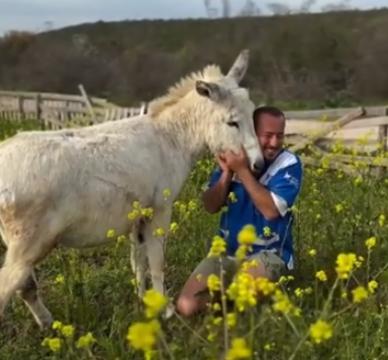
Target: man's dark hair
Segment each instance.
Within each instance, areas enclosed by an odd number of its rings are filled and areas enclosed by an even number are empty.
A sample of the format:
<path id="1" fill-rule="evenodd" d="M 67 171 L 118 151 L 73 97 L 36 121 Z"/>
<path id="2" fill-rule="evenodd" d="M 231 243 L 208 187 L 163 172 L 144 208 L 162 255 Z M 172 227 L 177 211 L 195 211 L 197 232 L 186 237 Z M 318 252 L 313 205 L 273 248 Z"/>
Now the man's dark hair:
<path id="1" fill-rule="evenodd" d="M 269 114 L 276 117 L 280 117 L 284 119 L 285 119 L 285 115 L 284 114 L 279 108 L 272 106 L 260 106 L 255 109 L 253 113 L 253 118 L 255 130 L 257 130 L 257 129 L 259 122 L 260 117 L 264 114 Z"/>

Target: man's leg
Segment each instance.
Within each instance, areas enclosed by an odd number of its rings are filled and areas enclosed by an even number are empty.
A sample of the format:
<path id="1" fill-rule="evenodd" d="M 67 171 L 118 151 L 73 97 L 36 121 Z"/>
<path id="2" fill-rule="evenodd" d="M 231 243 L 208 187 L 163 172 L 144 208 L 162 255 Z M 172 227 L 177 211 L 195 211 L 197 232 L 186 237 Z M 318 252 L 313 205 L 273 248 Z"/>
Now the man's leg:
<path id="1" fill-rule="evenodd" d="M 187 317 L 191 316 L 206 309 L 207 304 L 211 301 L 207 286 L 207 280 L 210 275 L 215 273 L 219 278 L 222 270 L 226 284 L 232 278 L 236 270 L 236 264 L 234 260 L 224 257 L 220 258 L 216 257 L 210 257 L 203 259 L 186 282 L 177 300 L 176 307 L 179 313 Z"/>
<path id="2" fill-rule="evenodd" d="M 255 278 L 263 277 L 268 279 L 272 281 L 277 281 L 280 277 L 280 276 L 286 272 L 286 268 L 285 264 L 281 258 L 276 254 L 269 251 L 264 250 L 256 254 L 251 255 L 247 261 L 256 260 L 256 262 L 253 266 L 249 268 L 248 273 L 252 275 Z"/>

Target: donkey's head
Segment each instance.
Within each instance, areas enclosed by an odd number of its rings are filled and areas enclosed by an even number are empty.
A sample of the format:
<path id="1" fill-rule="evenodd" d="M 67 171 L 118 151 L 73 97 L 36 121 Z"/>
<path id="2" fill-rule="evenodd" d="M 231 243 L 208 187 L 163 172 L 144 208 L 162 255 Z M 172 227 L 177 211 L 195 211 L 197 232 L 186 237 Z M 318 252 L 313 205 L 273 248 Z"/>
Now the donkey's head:
<path id="1" fill-rule="evenodd" d="M 238 85 L 245 74 L 248 64 L 249 54 L 247 50 L 243 50 L 240 54 L 226 76 L 219 79 L 208 81 L 205 76 L 205 79 L 196 81 L 196 91 L 201 96 L 207 98 L 207 109 L 205 117 L 206 127 L 206 142 L 212 153 L 216 154 L 221 151 L 230 150 L 237 152 L 243 147 L 248 156 L 252 170 L 258 170 L 262 168 L 264 162 L 262 152 L 255 133 L 252 116 L 254 109 L 254 103 L 250 100 L 248 91 Z"/>

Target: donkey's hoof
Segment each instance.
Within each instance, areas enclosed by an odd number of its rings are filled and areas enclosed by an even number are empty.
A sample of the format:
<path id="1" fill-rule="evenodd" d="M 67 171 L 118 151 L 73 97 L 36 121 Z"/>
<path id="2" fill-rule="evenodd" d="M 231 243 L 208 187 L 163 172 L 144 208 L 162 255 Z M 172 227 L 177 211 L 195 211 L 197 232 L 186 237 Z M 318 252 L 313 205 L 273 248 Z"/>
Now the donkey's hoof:
<path id="1" fill-rule="evenodd" d="M 44 318 L 36 319 L 36 321 L 40 329 L 43 330 L 50 329 L 53 323 L 53 319 L 51 314 L 47 314 Z"/>
<path id="2" fill-rule="evenodd" d="M 164 318 L 166 319 L 170 319 L 175 313 L 175 309 L 174 305 L 170 303 L 171 304 L 168 304 L 165 310 L 164 314 Z"/>

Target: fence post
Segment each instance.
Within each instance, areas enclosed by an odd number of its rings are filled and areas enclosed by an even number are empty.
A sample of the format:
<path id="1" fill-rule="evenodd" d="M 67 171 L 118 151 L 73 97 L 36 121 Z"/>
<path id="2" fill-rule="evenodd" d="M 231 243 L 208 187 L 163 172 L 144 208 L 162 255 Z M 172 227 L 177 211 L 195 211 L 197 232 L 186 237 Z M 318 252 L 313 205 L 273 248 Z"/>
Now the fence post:
<path id="1" fill-rule="evenodd" d="M 24 120 L 25 119 L 24 108 L 24 97 L 21 95 L 17 97 L 18 105 L 18 110 L 19 114 L 18 119 L 20 116 L 20 120 Z"/>

